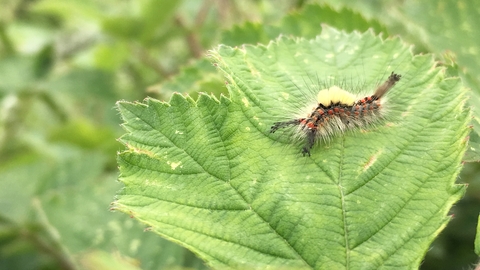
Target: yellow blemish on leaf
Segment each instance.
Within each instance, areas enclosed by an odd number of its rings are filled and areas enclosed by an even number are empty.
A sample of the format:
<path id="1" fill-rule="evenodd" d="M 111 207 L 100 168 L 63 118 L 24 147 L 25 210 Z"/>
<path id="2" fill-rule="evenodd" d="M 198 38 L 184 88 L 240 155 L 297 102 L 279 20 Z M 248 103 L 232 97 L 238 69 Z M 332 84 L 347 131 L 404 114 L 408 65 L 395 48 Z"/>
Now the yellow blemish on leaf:
<path id="1" fill-rule="evenodd" d="M 256 77 L 260 77 L 260 72 L 252 67 L 251 68 L 251 72 L 252 76 Z"/>
<path id="2" fill-rule="evenodd" d="M 372 156 L 370 158 L 366 164 L 364 165 L 363 170 L 364 171 L 365 171 L 369 168 L 376 162 L 378 157 L 382 152 L 382 150 L 381 150 Z"/>
<path id="3" fill-rule="evenodd" d="M 147 155 L 147 156 L 151 157 L 155 157 L 155 154 L 151 151 L 149 151 L 144 149 L 134 148 L 129 149 L 132 150 L 134 153 Z"/>
<path id="4" fill-rule="evenodd" d="M 243 97 L 242 100 L 243 104 L 244 102 L 245 107 L 249 107 L 249 103 L 246 97 Z"/>
<path id="5" fill-rule="evenodd" d="M 181 166 L 181 161 L 177 162 L 167 162 L 170 166 L 172 170 L 175 170 L 180 164 Z"/>

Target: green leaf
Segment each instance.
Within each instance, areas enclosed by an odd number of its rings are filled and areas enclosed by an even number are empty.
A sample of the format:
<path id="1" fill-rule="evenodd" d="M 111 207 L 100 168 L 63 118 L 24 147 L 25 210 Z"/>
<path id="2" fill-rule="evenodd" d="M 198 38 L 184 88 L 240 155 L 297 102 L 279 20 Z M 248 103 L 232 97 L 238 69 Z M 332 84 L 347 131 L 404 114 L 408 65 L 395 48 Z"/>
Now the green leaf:
<path id="1" fill-rule="evenodd" d="M 121 16 L 112 16 L 104 19 L 102 23 L 104 31 L 116 37 L 124 39 L 128 41 L 136 40 L 146 47 L 157 46 L 159 45 L 158 38 L 164 34 L 171 30 L 172 26 L 170 21 L 174 15 L 177 7 L 182 1 L 154 0 L 148 0 L 144 1 L 141 1 L 138 8 L 141 9 L 140 14 Z M 130 13 L 134 13 L 130 9 Z"/>
<path id="2" fill-rule="evenodd" d="M 325 24 L 347 32 L 358 31 L 364 32 L 371 28 L 375 33 L 387 33 L 387 29 L 377 21 L 373 19 L 366 19 L 363 15 L 348 8 L 343 8 L 336 10 L 330 6 L 325 4 L 320 6 L 311 4 L 306 6 L 301 11 L 289 15 L 282 20 L 278 31 L 285 34 L 290 34 L 303 37 L 313 38 L 320 33 L 321 25 Z"/>
<path id="3" fill-rule="evenodd" d="M 37 79 L 35 72 L 35 57 L 17 56 L 11 56 L 0 59 L 0 93 L 2 96 L 8 93 L 20 92 L 32 86 Z"/>
<path id="4" fill-rule="evenodd" d="M 248 22 L 240 26 L 235 26 L 231 29 L 223 32 L 221 40 L 223 44 L 234 46 L 247 43 L 252 44 L 261 43 L 266 44 L 270 40 L 275 38 L 281 34 L 286 35 L 300 36 L 307 38 L 313 38 L 321 33 L 321 24 L 326 24 L 336 28 L 350 32 L 356 30 L 362 32 L 372 28 L 377 34 L 381 32 L 386 33 L 387 31 L 381 24 L 374 20 L 367 20 L 360 14 L 346 8 L 335 10 L 327 5 L 320 6 L 318 5 L 307 5 L 302 10 L 292 13 L 285 17 L 277 24 L 273 25 Z"/>
<path id="5" fill-rule="evenodd" d="M 475 131 L 470 133 L 470 137 L 469 139 L 467 151 L 463 159 L 464 162 L 480 162 L 480 136 L 477 131 L 480 131 L 480 123 L 478 118 L 473 118 L 472 121 L 472 129 Z"/>
<path id="6" fill-rule="evenodd" d="M 45 0 L 32 3 L 30 8 L 34 11 L 43 14 L 51 14 L 57 16 L 61 18 L 65 21 L 70 23 L 73 21 L 77 27 L 79 22 L 83 22 L 85 19 L 89 19 L 92 21 L 98 20 L 104 15 L 105 9 L 105 3 L 101 3 L 96 1 L 92 1 L 88 0 L 79 2 L 74 0 L 56 1 L 58 0 Z M 118 8 L 118 2 L 117 5 Z"/>
<path id="7" fill-rule="evenodd" d="M 169 20 L 173 17 L 178 6 L 182 1 L 158 0 L 147 0 L 142 6 L 142 13 L 141 17 L 143 22 L 144 29 L 141 29 L 142 33 L 142 41 L 151 40 L 154 35 L 155 37 L 156 32 L 163 31 L 167 28 L 167 24 Z"/>
<path id="8" fill-rule="evenodd" d="M 201 58 L 191 63 L 190 65 L 182 67 L 179 73 L 175 76 L 159 84 L 149 88 L 150 91 L 165 99 L 172 95 L 174 92 L 187 93 L 193 97 L 197 96 L 197 92 L 213 93 L 218 96 L 222 93 L 226 92 L 224 81 L 222 77 L 218 73 L 210 62 L 206 58 Z"/>
<path id="9" fill-rule="evenodd" d="M 326 27 L 321 35 L 311 40 L 282 37 L 266 46 L 220 47 L 211 54 L 212 59 L 227 79 L 230 98 L 200 95 L 197 101 L 175 93 L 168 103 L 148 99 L 143 103 L 118 102 L 118 106 L 127 132 L 120 140 L 128 148 L 117 156 L 121 174 L 119 180 L 125 185 L 114 204 L 114 209 L 127 213 L 149 226 L 155 232 L 192 250 L 214 268 L 278 268 L 297 269 L 418 268 L 429 245 L 449 220 L 446 215 L 452 204 L 462 196 L 465 187 L 454 184 L 466 146 L 469 112 L 463 109 L 465 90 L 458 79 L 446 78 L 430 56 L 412 56 L 407 46 L 397 39 L 382 40 L 368 32 L 347 34 Z M 389 115 L 384 123 L 360 132 L 345 134 L 313 148 L 311 157 L 301 157 L 299 146 L 281 134 L 269 134 L 270 126 L 283 115 L 288 107 L 295 108 L 304 104 L 295 104 L 307 90 L 310 81 L 323 80 L 345 82 L 351 86 L 366 85 L 365 91 L 370 91 L 392 71 L 402 74 L 402 79 L 388 95 Z"/>
<path id="10" fill-rule="evenodd" d="M 112 73 L 96 69 L 74 69 L 69 72 L 51 81 L 48 85 L 51 92 L 60 91 L 67 93 L 78 98 L 86 99 L 86 98 L 106 100 L 110 100 L 116 96 L 114 84 L 114 78 Z"/>
<path id="11" fill-rule="evenodd" d="M 247 44 L 266 43 L 275 36 L 269 37 L 268 32 L 263 28 L 267 28 L 267 26 L 259 23 L 247 22 L 242 25 L 235 25 L 230 29 L 222 33 L 221 39 L 222 43 L 227 45 L 232 46 L 243 44 Z"/>

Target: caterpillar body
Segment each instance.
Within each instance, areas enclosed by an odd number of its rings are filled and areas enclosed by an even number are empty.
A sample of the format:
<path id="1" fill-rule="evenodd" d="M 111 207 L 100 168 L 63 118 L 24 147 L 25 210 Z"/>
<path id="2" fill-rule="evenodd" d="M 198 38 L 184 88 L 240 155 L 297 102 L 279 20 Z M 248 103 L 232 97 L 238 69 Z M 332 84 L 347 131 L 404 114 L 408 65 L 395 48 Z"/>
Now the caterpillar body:
<path id="1" fill-rule="evenodd" d="M 373 94 L 359 99 L 355 95 L 336 86 L 325 89 L 319 91 L 317 97 L 317 105 L 306 117 L 293 119 L 285 121 L 275 122 L 270 129 L 270 133 L 274 133 L 280 129 L 292 126 L 296 126 L 298 136 L 306 141 L 302 149 L 302 154 L 310 156 L 310 151 L 315 144 L 320 139 L 326 141 L 332 136 L 343 134 L 343 132 L 357 128 L 361 128 L 377 122 L 383 118 L 384 114 L 382 98 L 401 78 L 401 75 L 392 72 L 385 82 L 378 87 Z"/>

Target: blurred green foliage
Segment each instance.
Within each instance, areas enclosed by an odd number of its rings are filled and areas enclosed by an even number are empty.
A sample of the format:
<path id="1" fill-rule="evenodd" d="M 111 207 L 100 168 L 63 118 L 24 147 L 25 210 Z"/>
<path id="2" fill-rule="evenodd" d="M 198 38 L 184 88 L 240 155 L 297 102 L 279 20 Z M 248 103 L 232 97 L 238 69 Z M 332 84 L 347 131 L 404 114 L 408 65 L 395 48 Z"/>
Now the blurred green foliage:
<path id="1" fill-rule="evenodd" d="M 438 1 L 391 0 L 387 1 L 299 1 L 247 0 L 243 1 L 197 0 L 80 1 L 76 0 L 0 0 L 0 268 L 5 269 L 117 269 L 121 267 L 131 269 L 203 269 L 203 263 L 187 250 L 147 232 L 142 225 L 127 216 L 107 211 L 115 193 L 122 186 L 117 183 L 116 154 L 123 147 L 115 141 L 122 133 L 119 117 L 113 106 L 117 100 L 141 100 L 148 96 L 167 100 L 173 92 L 188 93 L 193 96 L 200 91 L 225 94 L 224 80 L 204 57 L 208 50 L 221 43 L 233 46 L 248 43 L 266 43 L 280 34 L 313 37 L 321 32 L 321 24 L 327 24 L 346 31 L 373 29 L 377 33 L 383 32 L 384 36 L 397 35 L 415 45 L 415 52 L 434 53 L 440 62 L 448 66 L 448 72 L 460 76 L 471 89 L 469 103 L 475 115 L 479 115 L 480 97 L 479 64 L 480 12 L 475 1 L 442 0 Z M 458 182 L 469 183 L 467 194 L 451 211 L 455 217 L 442 234 L 433 244 L 421 269 L 465 269 L 478 259 L 474 252 L 474 241 L 480 203 L 480 168 L 478 163 L 467 163 Z M 471 136 L 471 145 L 467 161 L 479 161 L 479 123 L 477 118 L 471 121 L 475 129 Z"/>

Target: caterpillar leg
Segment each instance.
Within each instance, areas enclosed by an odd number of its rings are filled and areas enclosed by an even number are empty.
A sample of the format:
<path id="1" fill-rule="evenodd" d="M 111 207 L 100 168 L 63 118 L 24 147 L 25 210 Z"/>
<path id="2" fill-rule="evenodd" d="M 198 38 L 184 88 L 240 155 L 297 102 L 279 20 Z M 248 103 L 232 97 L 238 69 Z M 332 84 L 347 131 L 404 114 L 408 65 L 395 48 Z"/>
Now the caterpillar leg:
<path id="1" fill-rule="evenodd" d="M 271 126 L 270 133 L 273 133 L 279 129 L 287 127 L 293 125 L 299 125 L 302 121 L 304 119 L 296 119 L 292 120 L 283 122 L 275 122 L 273 126 Z"/>
<path id="2" fill-rule="evenodd" d="M 308 129 L 306 133 L 306 139 L 307 141 L 305 145 L 302 150 L 302 152 L 303 156 L 308 155 L 309 157 L 311 156 L 310 151 L 310 150 L 313 146 L 315 143 L 316 133 L 316 129 Z"/>

